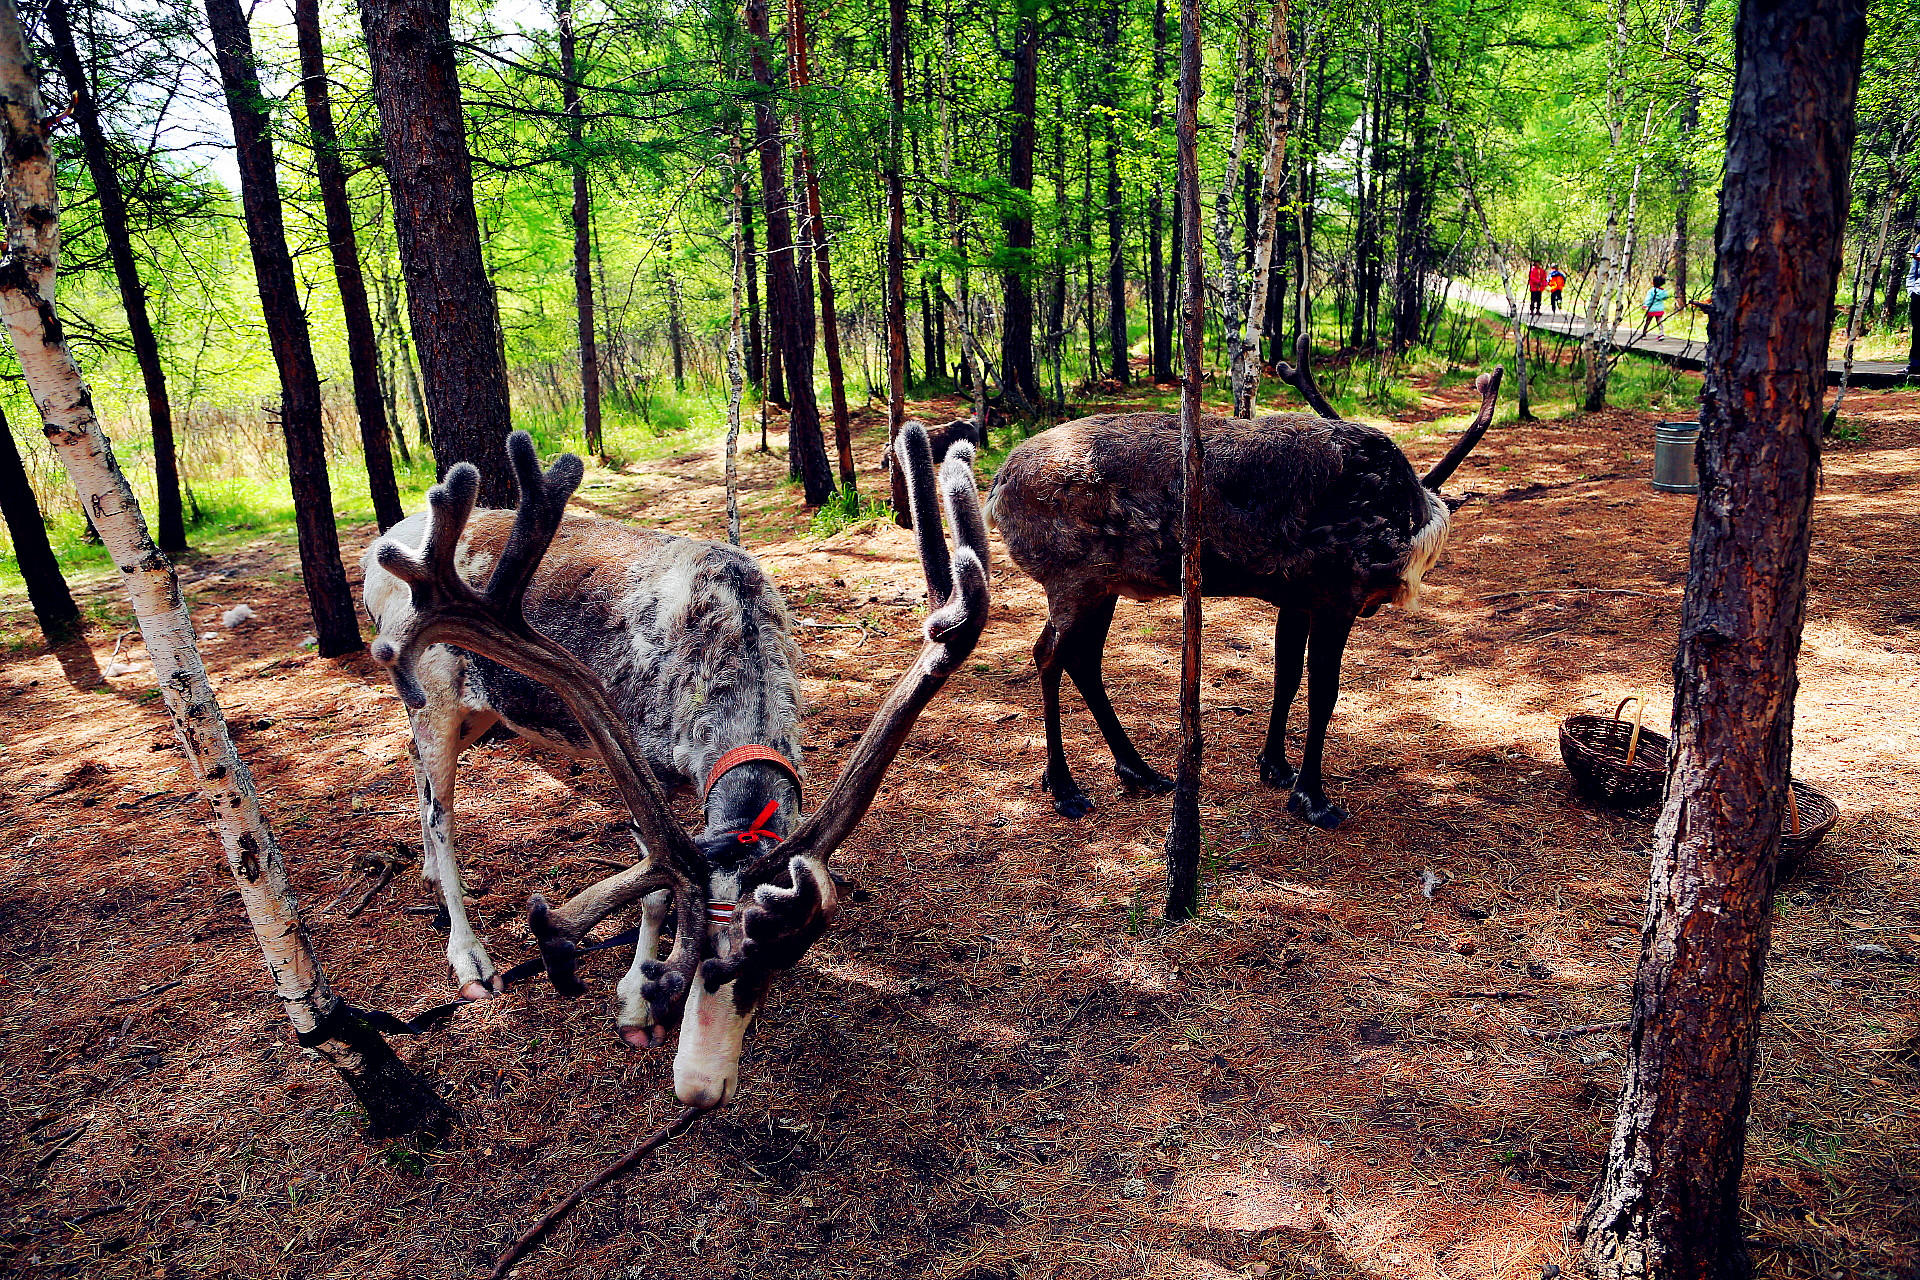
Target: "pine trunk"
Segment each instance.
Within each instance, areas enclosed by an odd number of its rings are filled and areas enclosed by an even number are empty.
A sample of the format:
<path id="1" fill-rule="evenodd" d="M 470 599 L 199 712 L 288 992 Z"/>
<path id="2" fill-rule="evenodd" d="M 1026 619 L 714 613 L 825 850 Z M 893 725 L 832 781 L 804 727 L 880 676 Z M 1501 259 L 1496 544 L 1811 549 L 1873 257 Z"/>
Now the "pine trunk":
<path id="1" fill-rule="evenodd" d="M 1169 296 L 1170 286 L 1163 258 L 1162 230 L 1164 186 L 1161 177 L 1160 147 L 1164 128 L 1162 102 L 1166 63 L 1167 17 L 1166 0 L 1155 0 L 1153 24 L 1152 102 L 1150 124 L 1153 170 L 1152 192 L 1148 208 L 1148 286 L 1151 338 L 1151 381 L 1156 384 L 1173 383 L 1172 355 L 1173 307 Z"/>
<path id="2" fill-rule="evenodd" d="M 122 576 L 179 742 L 226 852 L 227 862 L 274 985 L 298 1039 L 338 1071 L 366 1109 L 375 1136 L 444 1130 L 452 1117 L 444 1103 L 397 1059 L 382 1038 L 349 1013 L 332 992 L 295 904 L 283 858 L 259 804 L 249 771 L 235 750 L 194 642 L 194 628 L 170 561 L 150 540 L 143 516 L 94 414 L 89 390 L 66 347 L 51 301 L 57 264 L 57 201 L 51 158 L 45 147 L 46 123 L 12 1 L 0 0 L 0 130 L 4 135 L 7 258 L 0 270 L 0 309 L 47 433 Z M 226 63 L 231 47 L 224 39 L 218 55 Z"/>
<path id="3" fill-rule="evenodd" d="M 829 245 L 813 154 L 811 121 L 803 117 L 799 161 L 806 201 L 808 236 L 818 276 L 821 331 L 828 373 L 836 450 L 842 487 L 852 489 L 856 482 L 840 338 L 836 294 L 833 280 Z M 809 63 L 809 38 L 805 0 L 787 0 L 789 18 L 788 41 L 792 88 L 803 99 L 811 82 Z"/>
<path id="4" fill-rule="evenodd" d="M 1002 352 L 1003 391 L 1018 412 L 1028 412 L 1039 397 L 1033 350 L 1033 308 L 1030 278 L 1034 234 L 1031 203 L 1032 196 L 1040 38 L 1038 19 L 1029 13 L 1017 16 L 1012 56 L 1012 92 L 1008 172 L 1012 195 L 1003 223 L 1009 260 L 1003 279 Z"/>
<path id="5" fill-rule="evenodd" d="M 281 425 L 286 446 L 303 578 L 320 654 L 331 658 L 364 648 L 340 553 L 326 462 L 320 386 L 299 289 L 285 237 L 269 120 L 264 110 L 249 27 L 238 0 L 207 0 L 206 13 L 232 124 L 248 238 L 264 319 L 281 386 Z"/>
<path id="6" fill-rule="evenodd" d="M 889 447 L 904 421 L 908 377 L 905 286 L 905 209 L 901 168 L 905 122 L 905 65 L 909 41 L 906 0 L 889 0 L 889 84 L 892 112 L 889 122 L 885 177 L 888 224 L 886 259 L 885 302 L 889 381 Z"/>
<path id="7" fill-rule="evenodd" d="M 91 78 L 80 58 L 64 0 L 51 0 L 46 10 L 49 33 L 62 77 L 68 82 L 72 114 L 79 131 L 101 221 L 101 228 L 127 320 L 130 340 L 142 378 L 147 399 L 155 466 L 159 544 L 163 551 L 178 553 L 187 549 L 177 458 L 169 395 L 157 340 L 147 308 L 147 297 L 133 252 L 126 201 L 93 98 Z"/>
<path id="8" fill-rule="evenodd" d="M 755 104 L 757 146 L 767 215 L 766 233 L 770 305 L 788 400 L 788 433 L 790 460 L 799 471 L 807 505 L 822 506 L 834 492 L 832 469 L 826 453 L 813 383 L 812 310 L 802 283 L 801 266 L 791 223 L 785 153 L 772 93 Z M 748 0 L 744 12 L 752 47 L 751 61 L 753 78 L 768 92 L 775 87 L 767 56 L 769 37 L 767 0 Z"/>
<path id="9" fill-rule="evenodd" d="M 16 565 L 23 580 L 35 618 L 50 647 L 56 647 L 78 636 L 83 631 L 83 619 L 62 574 L 48 538 L 45 522 L 9 424 L 0 413 L 0 515 L 4 520 L 11 540 Z"/>
<path id="10" fill-rule="evenodd" d="M 577 337 L 580 365 L 584 449 L 594 457 L 604 457 L 600 365 L 594 311 L 591 190 L 583 151 L 584 117 L 572 0 L 559 0 L 556 6 L 560 41 L 563 108 L 566 114 L 570 147 L 569 164 L 572 187 L 571 218 L 573 237 L 573 266 Z"/>
<path id="11" fill-rule="evenodd" d="M 294 16 L 306 109 L 334 275 L 341 298 L 356 412 L 377 526 L 382 532 L 403 518 L 389 442 L 386 403 L 381 387 L 377 340 L 361 266 L 339 141 L 332 111 L 320 31 L 318 0 L 294 0 Z"/>
<path id="12" fill-rule="evenodd" d="M 1861 0 L 1785 0 L 1741 6 L 1735 29 L 1736 66 L 1724 167 L 1700 448 L 1700 483 L 1675 672 L 1673 735 L 1665 806 L 1655 832 L 1652 873 L 1623 1083 L 1607 1165 L 1580 1225 L 1583 1262 L 1601 1280 L 1733 1280 L 1750 1275 L 1739 1198 L 1781 826 L 1790 768 L 1797 657 L 1804 618 L 1810 511 L 1818 477 L 1829 314 L 1840 266 L 1865 18 Z"/>
<path id="13" fill-rule="evenodd" d="M 743 245 L 744 279 L 746 294 L 746 381 L 758 390 L 764 386 L 766 372 L 763 356 L 763 329 L 761 315 L 759 280 L 760 276 L 754 229 L 754 206 L 750 182 L 743 182 L 736 195 Z"/>
<path id="14" fill-rule="evenodd" d="M 484 261 L 447 0 L 359 0 L 393 205 L 397 245 L 406 284 L 411 333 L 417 348 L 439 475 L 458 462 L 469 462 L 481 472 L 480 505 L 510 508 L 516 492 L 504 445 L 510 430 L 510 397 L 496 298 Z"/>
<path id="15" fill-rule="evenodd" d="M 1182 584 L 1182 644 L 1180 696 L 1181 745 L 1166 850 L 1168 890 L 1164 913 L 1169 920 L 1191 919 L 1198 913 L 1200 851 L 1199 789 L 1203 742 L 1200 707 L 1202 546 L 1204 507 L 1204 458 L 1200 430 L 1205 301 L 1201 256 L 1201 219 L 1197 154 L 1201 61 L 1200 0 L 1181 0 L 1180 82 L 1175 121 L 1179 183 L 1177 234 L 1185 246 L 1182 309 L 1183 387 L 1180 407 L 1182 474 L 1181 576 Z"/>
<path id="16" fill-rule="evenodd" d="M 1252 418 L 1259 386 L 1259 345 L 1269 323 L 1271 287 L 1276 248 L 1279 241 L 1280 210 L 1286 173 L 1285 162 L 1293 105 L 1293 83 L 1288 31 L 1289 6 L 1287 0 L 1274 0 L 1267 53 L 1268 88 L 1265 98 L 1266 145 L 1262 164 L 1257 217 L 1258 231 L 1250 284 L 1250 322 L 1253 326 L 1252 355 L 1255 366 L 1243 384 L 1235 383 L 1234 417 Z"/>

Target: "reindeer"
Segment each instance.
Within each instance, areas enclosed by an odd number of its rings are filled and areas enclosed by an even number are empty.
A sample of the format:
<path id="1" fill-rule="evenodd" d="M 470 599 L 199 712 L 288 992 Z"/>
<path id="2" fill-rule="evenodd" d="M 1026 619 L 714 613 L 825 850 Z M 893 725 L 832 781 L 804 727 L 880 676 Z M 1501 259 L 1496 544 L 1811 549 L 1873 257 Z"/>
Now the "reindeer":
<path id="1" fill-rule="evenodd" d="M 1438 561 L 1447 540 L 1451 507 L 1436 492 L 1491 422 L 1503 369 L 1477 379 L 1482 405 L 1471 430 L 1423 480 L 1384 432 L 1339 419 L 1312 388 L 1303 360 L 1301 370 L 1280 369 L 1323 415 L 1281 414 L 1250 421 L 1202 417 L 1207 487 L 1202 569 L 1204 594 L 1262 599 L 1276 606 L 1274 698 L 1259 771 L 1265 785 L 1290 789 L 1289 811 L 1329 830 L 1348 816 L 1323 790 L 1322 754 L 1350 626 L 1384 604 L 1415 605 L 1422 577 Z M 1179 594 L 1180 430 L 1176 414 L 1098 415 L 1063 424 L 1019 444 L 995 476 L 986 507 L 1016 564 L 1046 588 L 1049 618 L 1032 654 L 1041 678 L 1048 760 L 1042 782 L 1060 814 L 1076 820 L 1094 807 L 1071 775 L 1061 741 L 1059 693 L 1062 672 L 1072 678 L 1114 755 L 1116 773 L 1128 792 L 1165 793 L 1174 783 L 1142 758 L 1114 711 L 1101 674 L 1102 655 L 1118 596 L 1141 601 Z M 1285 732 L 1289 707 L 1300 685 L 1303 658 L 1308 672 L 1308 731 L 1298 771 L 1286 762 Z"/>
<path id="2" fill-rule="evenodd" d="M 427 879 L 438 886 L 451 924 L 448 958 L 462 997 L 485 998 L 500 988 L 499 976 L 466 915 L 452 839 L 454 767 L 460 752 L 495 722 L 566 752 L 603 759 L 625 802 L 642 861 L 552 907 L 537 893 L 529 901 L 529 924 L 556 991 L 580 994 L 575 965 L 584 937 L 606 917 L 641 904 L 634 960 L 618 988 L 620 1038 L 637 1048 L 663 1044 L 670 1027 L 683 1028 L 674 1068 L 676 1094 L 686 1106 L 716 1107 L 737 1091 L 741 1042 L 777 971 L 792 966 L 834 918 L 838 894 L 825 862 L 859 824 L 918 715 L 974 647 L 988 614 L 987 548 L 968 444 L 954 446 L 936 478 L 924 427 L 909 421 L 895 446 L 911 502 L 931 605 L 920 655 L 890 690 L 819 808 L 802 819 L 797 656 L 780 596 L 754 558 L 733 548 L 562 513 L 584 470 L 570 453 L 543 474 L 526 433 L 508 440 L 521 498 L 515 512 L 474 510 L 478 472 L 461 463 L 429 495 L 429 512 L 398 524 L 367 552 L 365 601 L 380 630 L 373 649 L 409 710 Z M 692 837 L 675 822 L 658 779 L 701 783 L 705 830 Z M 954 530 L 951 557 L 941 528 L 940 504 Z M 674 938 L 664 961 L 657 954 L 670 919 Z"/>

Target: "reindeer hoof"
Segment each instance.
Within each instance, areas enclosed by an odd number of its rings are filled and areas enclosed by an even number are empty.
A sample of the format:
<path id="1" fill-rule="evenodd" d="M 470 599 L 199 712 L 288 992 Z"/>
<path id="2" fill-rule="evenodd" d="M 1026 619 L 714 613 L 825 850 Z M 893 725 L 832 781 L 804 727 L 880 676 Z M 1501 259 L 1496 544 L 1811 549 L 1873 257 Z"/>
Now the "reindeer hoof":
<path id="1" fill-rule="evenodd" d="M 1287 807 L 1290 812 L 1321 829 L 1332 830 L 1340 826 L 1349 816 L 1345 809 L 1322 797 L 1317 801 L 1296 788 L 1289 797 Z"/>
<path id="2" fill-rule="evenodd" d="M 1175 787 L 1175 780 L 1147 766 L 1126 766 L 1116 763 L 1115 771 L 1127 793 L 1135 795 L 1158 795 L 1170 793 Z"/>
<path id="3" fill-rule="evenodd" d="M 1078 820 L 1094 809 L 1094 803 L 1082 793 L 1076 792 L 1071 794 L 1056 797 L 1054 804 L 1056 811 L 1062 816 L 1072 820 Z"/>
<path id="4" fill-rule="evenodd" d="M 458 993 L 460 999 L 470 1001 L 479 1001 L 488 999 L 497 993 L 486 981 L 474 980 L 462 985 Z"/>
<path id="5" fill-rule="evenodd" d="M 618 1028 L 618 1033 L 622 1041 L 631 1048 L 642 1050 L 653 1048 L 664 1044 L 666 1036 L 665 1028 L 656 1024 L 652 1026 L 625 1026 Z"/>
<path id="6" fill-rule="evenodd" d="M 1258 759 L 1259 776 L 1262 783 L 1268 787 L 1291 791 L 1297 779 L 1297 771 L 1283 759 L 1278 764 L 1271 761 L 1263 753 Z"/>

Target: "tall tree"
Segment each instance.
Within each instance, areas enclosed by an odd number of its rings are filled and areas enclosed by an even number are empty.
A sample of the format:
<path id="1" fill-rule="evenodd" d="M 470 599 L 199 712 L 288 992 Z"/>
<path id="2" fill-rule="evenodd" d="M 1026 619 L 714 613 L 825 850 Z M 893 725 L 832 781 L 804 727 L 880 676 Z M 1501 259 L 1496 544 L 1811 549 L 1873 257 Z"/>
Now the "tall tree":
<path id="1" fill-rule="evenodd" d="M 907 356 L 905 276 L 905 210 L 902 165 L 905 118 L 905 68 L 908 45 L 906 0 L 890 0 L 889 56 L 888 69 L 891 112 L 888 123 L 885 174 L 888 216 L 885 297 L 889 382 L 889 448 L 905 419 Z"/>
<path id="2" fill-rule="evenodd" d="M 360 262 L 344 166 L 332 111 L 321 36 L 318 0 L 295 0 L 293 8 L 306 109 L 333 268 L 341 299 L 357 418 L 377 525 L 382 532 L 403 518 L 389 443 L 386 400 L 381 387 L 377 339 Z"/>
<path id="3" fill-rule="evenodd" d="M 170 399 L 157 340 L 148 311 L 147 297 L 133 250 L 126 199 L 97 108 L 91 78 L 78 50 L 65 0 L 49 0 L 46 16 L 54 54 L 71 96 L 71 111 L 79 130 L 109 254 L 146 395 L 154 455 L 157 496 L 156 519 L 160 548 L 172 554 L 187 548 Z"/>
<path id="4" fill-rule="evenodd" d="M 9 424 L 0 413 L 0 510 L 12 543 L 15 562 L 27 591 L 30 605 L 48 645 L 57 646 L 80 634 L 84 622 L 60 569 L 47 534 L 45 522 Z"/>
<path id="5" fill-rule="evenodd" d="M 1173 309 L 1163 262 L 1162 231 L 1164 187 L 1160 149 L 1164 129 L 1162 94 L 1166 71 L 1167 17 L 1166 0 L 1155 0 L 1153 23 L 1153 49 L 1150 126 L 1153 172 L 1153 180 L 1148 208 L 1148 286 L 1151 338 L 1151 382 L 1168 384 L 1174 380 L 1172 365 Z"/>
<path id="6" fill-rule="evenodd" d="M 1281 200 L 1286 177 L 1285 161 L 1293 106 L 1293 74 L 1288 32 L 1289 0 L 1275 0 L 1271 10 L 1262 116 L 1264 122 L 1265 142 L 1257 207 L 1257 239 L 1249 287 L 1251 324 L 1255 327 L 1249 352 L 1254 366 L 1247 377 L 1234 383 L 1234 416 L 1246 418 L 1252 417 L 1260 381 L 1259 359 L 1260 337 L 1266 329 L 1276 247 L 1279 241 Z"/>
<path id="7" fill-rule="evenodd" d="M 791 221 L 785 155 L 775 103 L 773 74 L 768 60 L 769 29 L 767 0 L 748 0 L 744 12 L 751 48 L 751 73 L 764 92 L 755 103 L 756 137 L 766 209 L 766 237 L 771 328 L 779 348 L 788 397 L 790 455 L 799 471 L 807 504 L 822 506 L 834 492 L 832 469 L 825 451 L 813 381 L 812 311 L 805 294 Z"/>
<path id="8" fill-rule="evenodd" d="M 297 909 L 280 849 L 263 814 L 247 767 L 235 749 L 194 643 L 194 630 L 171 563 L 151 541 L 137 502 L 117 464 L 92 407 L 91 394 L 67 347 L 52 301 L 59 253 L 58 195 L 46 142 L 48 126 L 12 0 L 0 0 L 0 158 L 4 159 L 7 253 L 0 267 L 0 309 L 48 436 L 112 555 L 138 619 L 164 704 L 223 846 L 229 871 L 283 1008 L 299 1042 L 337 1070 L 364 1106 L 376 1136 L 446 1129 L 451 1117 L 444 1103 L 400 1062 L 385 1041 L 333 993 Z"/>
<path id="9" fill-rule="evenodd" d="M 1678 653 L 1667 798 L 1658 824 L 1623 1082 L 1607 1165 L 1580 1224 L 1583 1261 L 1602 1280 L 1731 1280 L 1749 1275 L 1739 1197 L 1782 818 L 1789 780 L 1797 658 L 1804 616 L 1810 515 L 1820 464 L 1820 425 L 1831 309 L 1840 267 L 1865 19 L 1864 0 L 1744 0 L 1736 20 L 1734 85 L 1728 125 L 1699 455 L 1700 479 Z"/>
<path id="10" fill-rule="evenodd" d="M 802 117 L 799 168 L 804 177 L 807 226 L 819 283 L 819 305 L 841 483 L 847 489 L 855 487 L 856 479 L 851 443 L 851 429 L 840 344 L 837 298 L 832 274 L 830 248 L 812 148 L 812 124 L 810 118 Z M 811 83 L 809 35 L 805 0 L 788 0 L 789 23 L 788 30 L 789 62 L 792 87 L 803 100 Z"/>
<path id="11" fill-rule="evenodd" d="M 1018 409 L 1024 410 L 1040 399 L 1033 349 L 1033 303 L 1030 277 L 1034 242 L 1032 199 L 1038 72 L 1041 46 L 1040 25 L 1034 6 L 1038 0 L 1024 0 L 1016 6 L 1014 38 L 1011 51 L 1012 95 L 1008 137 L 1008 180 L 1010 194 L 1002 222 L 1006 243 L 1006 266 L 1003 272 L 1002 351 L 1003 391 Z"/>
<path id="12" fill-rule="evenodd" d="M 413 338 L 417 345 L 439 474 L 461 460 L 474 464 L 481 474 L 480 504 L 493 507 L 512 506 L 515 488 L 504 445 L 510 430 L 510 395 L 495 292 L 484 261 L 447 0 L 359 0 L 367 45 Z"/>
<path id="13" fill-rule="evenodd" d="M 364 647 L 340 555 L 326 460 L 320 386 L 297 280 L 286 242 L 270 122 L 258 78 L 250 30 L 239 0 L 206 0 L 206 11 L 227 106 L 232 121 L 248 240 L 263 315 L 281 387 L 280 419 L 287 452 L 303 578 L 321 656 L 338 656 Z"/>
<path id="14" fill-rule="evenodd" d="M 572 0 L 556 0 L 556 15 L 560 42 L 563 108 L 566 113 L 572 198 L 570 213 L 573 235 L 573 269 L 577 335 L 581 376 L 584 445 L 589 454 L 604 458 L 600 365 L 594 318 L 595 304 L 592 273 L 592 203 L 585 145 L 585 122 L 577 37 Z"/>
<path id="15" fill-rule="evenodd" d="M 1124 245 L 1124 210 L 1119 173 L 1119 121 L 1121 104 L 1118 83 L 1122 48 L 1121 37 L 1125 0 L 1108 0 L 1102 13 L 1103 92 L 1108 110 L 1104 140 L 1104 156 L 1106 173 L 1107 271 L 1110 363 L 1109 376 L 1121 386 L 1131 385 Z"/>
<path id="16" fill-rule="evenodd" d="M 1182 524 L 1180 532 L 1182 599 L 1182 640 L 1180 698 L 1181 745 L 1166 848 L 1168 890 L 1164 913 L 1171 920 L 1191 919 L 1198 911 L 1200 850 L 1199 791 L 1203 744 L 1200 702 L 1202 619 L 1202 567 L 1204 516 L 1204 455 L 1200 429 L 1205 310 L 1197 149 L 1201 71 L 1200 0 L 1180 0 L 1180 80 L 1176 113 L 1178 184 L 1178 235 L 1182 243 L 1185 274 L 1182 302 L 1183 381 L 1180 408 L 1182 459 Z"/>

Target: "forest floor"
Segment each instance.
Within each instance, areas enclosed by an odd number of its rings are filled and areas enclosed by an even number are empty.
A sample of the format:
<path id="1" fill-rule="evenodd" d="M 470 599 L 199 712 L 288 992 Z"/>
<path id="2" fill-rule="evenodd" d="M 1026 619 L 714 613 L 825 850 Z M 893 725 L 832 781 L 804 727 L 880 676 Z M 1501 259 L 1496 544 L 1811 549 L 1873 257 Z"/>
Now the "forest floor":
<path id="1" fill-rule="evenodd" d="M 974 658 L 920 720 L 874 810 L 833 864 L 850 885 L 838 923 L 781 982 L 749 1037 L 741 1096 L 585 1206 L 521 1267 L 522 1277 L 1360 1277 L 1530 1280 L 1574 1264 L 1565 1238 L 1603 1157 L 1624 1040 L 1619 1030 L 1540 1037 L 1626 1017 L 1653 815 L 1596 810 L 1572 794 L 1555 745 L 1556 721 L 1645 691 L 1648 724 L 1664 728 L 1692 498 L 1649 489 L 1652 415 L 1609 412 L 1494 430 L 1449 488 L 1473 492 L 1418 616 L 1389 610 L 1356 628 L 1329 748 L 1330 790 L 1354 816 L 1331 834 L 1292 820 L 1254 772 L 1270 692 L 1271 612 L 1249 602 L 1208 602 L 1205 912 L 1178 928 L 1157 919 L 1167 798 L 1125 798 L 1085 709 L 1068 693 L 1067 750 L 1098 808 L 1072 824 L 1037 789 L 1044 741 L 1029 651 L 1044 610 L 1038 586 L 998 560 L 992 620 Z M 628 1051 L 610 1026 L 611 960 L 587 966 L 591 995 L 569 1003 L 536 984 L 461 1010 L 445 1030 L 398 1046 L 458 1106 L 464 1125 L 438 1150 L 368 1143 L 338 1079 L 297 1054 L 156 699 L 144 654 L 103 684 L 114 632 L 55 655 L 29 648 L 0 656 L 0 1172 L 6 1195 L 0 1270 L 21 1276 L 450 1278 L 475 1276 L 546 1206 L 672 1113 L 667 1055 Z M 1842 817 L 1779 895 L 1745 1182 L 1760 1275 L 1892 1280 L 1920 1269 L 1920 1061 L 1914 1019 L 1920 916 L 1920 393 L 1856 393 L 1866 438 L 1831 452 L 1817 506 L 1794 770 L 1837 800 Z M 370 660 L 313 657 L 292 546 L 269 538 L 183 571 L 217 690 L 274 819 L 329 973 L 354 1003 L 404 1012 L 448 998 L 429 890 L 405 873 L 358 914 L 363 858 L 418 840 L 401 705 Z M 777 453 L 743 458 L 748 544 L 777 573 L 796 619 L 843 626 L 804 629 L 807 763 L 816 795 L 918 642 L 921 586 L 907 535 L 884 523 L 813 541 Z M 528 893 L 567 894 L 629 852 L 606 776 L 510 741 L 471 750 L 461 774 L 460 847 L 479 921 L 502 964 L 521 958 Z M 1178 604 L 1122 605 L 1106 660 L 1121 711 L 1149 759 L 1172 761 Z M 622 473 L 592 472 L 581 505 L 711 537 L 725 527 L 718 450 L 705 446 Z M 1467 410 L 1465 386 L 1429 393 L 1401 429 Z M 882 417 L 865 415 L 858 453 L 874 488 Z M 1435 431 L 1407 445 L 1422 466 L 1448 443 Z M 226 632 L 217 615 L 244 601 L 259 620 Z"/>

